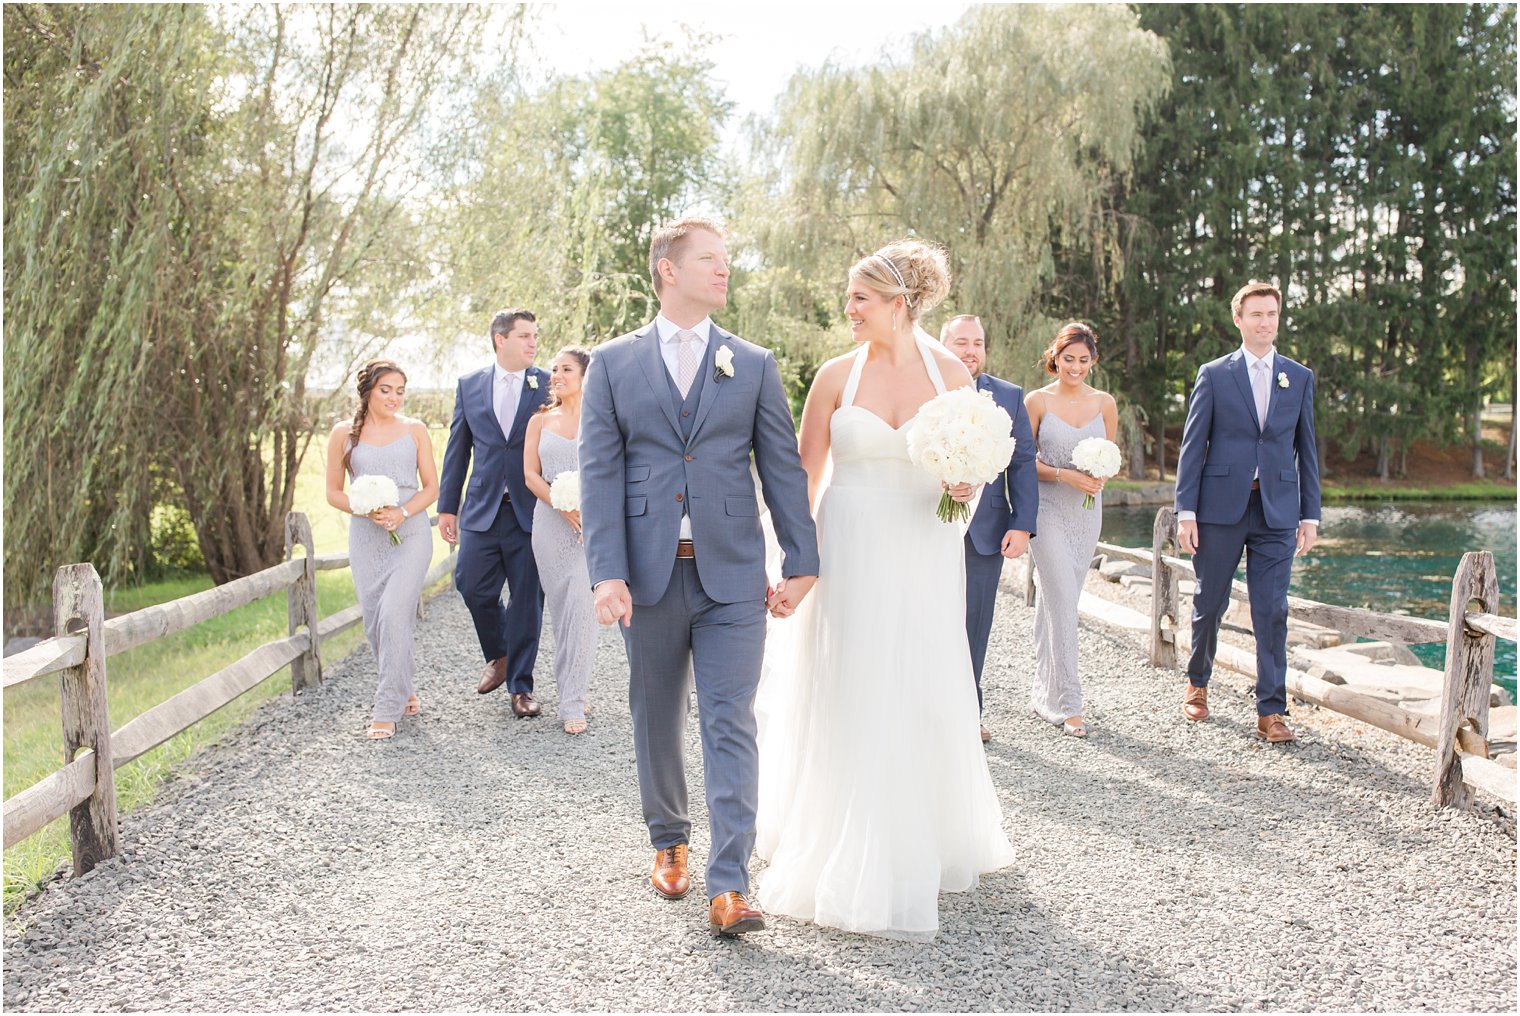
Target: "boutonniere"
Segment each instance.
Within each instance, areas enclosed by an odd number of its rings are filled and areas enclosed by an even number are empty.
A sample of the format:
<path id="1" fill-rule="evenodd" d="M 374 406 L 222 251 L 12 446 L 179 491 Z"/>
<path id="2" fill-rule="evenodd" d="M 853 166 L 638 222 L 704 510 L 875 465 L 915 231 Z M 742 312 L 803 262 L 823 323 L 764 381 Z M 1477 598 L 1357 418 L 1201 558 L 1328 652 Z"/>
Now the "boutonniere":
<path id="1" fill-rule="evenodd" d="M 539 386 L 536 376 L 530 373 L 525 373 L 525 382 L 528 388 L 532 390 L 537 390 Z"/>
<path id="2" fill-rule="evenodd" d="M 1277 383 L 1279 388 L 1286 389 L 1289 387 L 1289 382 L 1287 374 L 1284 372 L 1279 372 L 1277 376 Z"/>
<path id="3" fill-rule="evenodd" d="M 733 378 L 735 374 L 733 366 L 733 353 L 729 346 L 723 345 L 715 352 L 715 371 L 714 380 L 718 381 L 723 377 Z"/>

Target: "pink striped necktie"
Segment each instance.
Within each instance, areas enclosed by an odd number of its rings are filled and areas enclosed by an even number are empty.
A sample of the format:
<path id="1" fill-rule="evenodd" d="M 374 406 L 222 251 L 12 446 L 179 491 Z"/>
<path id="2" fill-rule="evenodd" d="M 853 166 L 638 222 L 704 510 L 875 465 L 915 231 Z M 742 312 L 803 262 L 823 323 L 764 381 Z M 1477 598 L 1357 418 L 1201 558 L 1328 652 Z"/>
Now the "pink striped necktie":
<path id="1" fill-rule="evenodd" d="M 683 399 L 687 396 L 696 376 L 699 362 L 698 335 L 691 330 L 681 329 L 674 334 L 677 342 L 677 387 Z"/>

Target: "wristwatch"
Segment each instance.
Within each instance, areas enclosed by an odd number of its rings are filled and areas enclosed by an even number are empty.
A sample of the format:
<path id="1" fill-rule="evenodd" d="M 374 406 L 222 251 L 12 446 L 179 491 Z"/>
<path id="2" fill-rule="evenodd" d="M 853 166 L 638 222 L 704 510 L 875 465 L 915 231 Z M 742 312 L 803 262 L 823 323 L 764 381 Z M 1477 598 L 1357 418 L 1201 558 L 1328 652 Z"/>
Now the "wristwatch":
<path id="1" fill-rule="evenodd" d="M 404 506 L 400 506 L 399 509 L 403 517 L 403 520 L 409 519 L 409 513 Z"/>

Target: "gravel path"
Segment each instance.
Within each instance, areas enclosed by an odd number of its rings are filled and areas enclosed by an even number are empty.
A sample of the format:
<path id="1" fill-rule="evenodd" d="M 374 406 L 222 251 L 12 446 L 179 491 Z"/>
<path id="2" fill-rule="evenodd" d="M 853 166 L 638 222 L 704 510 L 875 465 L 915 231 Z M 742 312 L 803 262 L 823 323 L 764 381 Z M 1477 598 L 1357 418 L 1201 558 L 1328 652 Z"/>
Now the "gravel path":
<path id="1" fill-rule="evenodd" d="M 327 684 L 295 701 L 282 695 L 221 744 L 192 760 L 153 805 L 125 818 L 126 855 L 77 880 L 59 880 L 19 910 L 5 936 L 3 1003 L 8 1010 L 1008 1010 L 1514 1010 L 1517 1002 L 1514 816 L 1496 811 L 1434 813 L 1426 803 L 1430 751 L 1323 712 L 1295 709 L 1298 744 L 1269 748 L 1253 740 L 1253 703 L 1243 683 L 1217 679 L 1213 722 L 1193 726 L 1179 716 L 1180 677 L 1151 670 L 1129 635 L 1085 627 L 1081 649 L 1094 735 L 1085 744 L 1027 716 L 1031 614 L 1005 593 L 988 661 L 988 756 L 1019 861 L 969 894 L 943 897 L 941 936 L 929 946 L 865 938 L 772 918 L 770 930 L 735 942 L 708 937 L 701 888 L 681 903 L 657 899 L 645 880 L 650 853 L 640 820 L 619 637 L 602 631 L 590 734 L 570 739 L 549 719 L 514 721 L 506 694 L 474 695 L 478 661 L 469 619 L 454 593 L 435 599 L 419 636 L 424 716 L 403 722 L 395 740 L 370 744 L 360 738 L 375 680 L 367 648 L 329 669 Z M 706 840 L 705 814 L 695 814 L 694 870 L 700 873 Z"/>

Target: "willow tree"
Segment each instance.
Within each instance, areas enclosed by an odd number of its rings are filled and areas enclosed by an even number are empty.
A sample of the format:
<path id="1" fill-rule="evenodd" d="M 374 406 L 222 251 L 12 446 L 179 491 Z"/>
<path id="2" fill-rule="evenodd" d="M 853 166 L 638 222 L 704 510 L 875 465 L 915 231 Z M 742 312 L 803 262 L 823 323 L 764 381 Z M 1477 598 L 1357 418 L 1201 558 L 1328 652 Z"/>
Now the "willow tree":
<path id="1" fill-rule="evenodd" d="M 45 591 L 54 567 L 69 560 L 93 560 L 112 583 L 139 577 L 152 560 L 148 522 L 155 506 L 170 502 L 188 511 L 206 567 L 218 583 L 278 561 L 297 470 L 312 433 L 304 378 L 313 354 L 333 326 L 366 327 L 386 317 L 384 302 L 415 268 L 405 261 L 406 199 L 426 160 L 422 116 L 460 66 L 459 53 L 482 16 L 471 9 L 372 6 L 216 8 L 170 5 L 8 5 L 5 9 L 5 506 L 12 533 L 4 565 L 8 606 Z"/>
<path id="2" fill-rule="evenodd" d="M 956 279 L 945 313 L 978 313 L 987 327 L 992 368 L 1019 379 L 1032 371 L 1037 343 L 1048 340 L 1052 323 L 1041 315 L 1037 298 L 1051 270 L 1053 229 L 1083 240 L 1092 257 L 1105 263 L 1110 259 L 1112 230 L 1100 203 L 1109 177 L 1128 170 L 1143 115 L 1165 90 L 1169 75 L 1165 47 L 1125 6 L 987 6 L 975 7 L 947 30 L 916 36 L 904 58 L 888 56 L 865 68 L 830 65 L 794 76 L 771 121 L 756 128 L 753 161 L 766 172 L 741 202 L 740 232 L 760 253 L 754 280 L 738 294 L 756 337 L 785 328 L 827 336 L 838 322 L 844 271 L 851 261 L 888 239 L 912 233 L 947 245 Z M 782 326 L 773 320 L 776 310 L 790 310 L 792 321 Z"/>
<path id="3" fill-rule="evenodd" d="M 712 65 L 702 57 L 703 38 L 691 37 L 679 57 L 652 48 L 609 70 L 555 80 L 535 91 L 504 82 L 499 90 L 481 90 L 461 178 L 445 195 L 446 210 L 434 242 L 439 257 L 433 313 L 449 336 L 469 331 L 482 336 L 491 311 L 507 304 L 532 306 L 550 345 L 607 338 L 650 317 L 654 303 L 646 267 L 649 241 L 656 225 L 696 208 L 720 203 L 728 181 L 717 152 L 719 133 L 732 107 L 712 78 Z"/>

